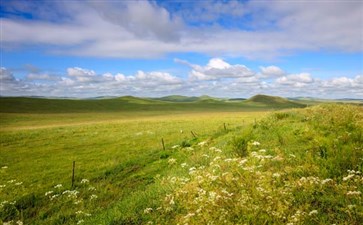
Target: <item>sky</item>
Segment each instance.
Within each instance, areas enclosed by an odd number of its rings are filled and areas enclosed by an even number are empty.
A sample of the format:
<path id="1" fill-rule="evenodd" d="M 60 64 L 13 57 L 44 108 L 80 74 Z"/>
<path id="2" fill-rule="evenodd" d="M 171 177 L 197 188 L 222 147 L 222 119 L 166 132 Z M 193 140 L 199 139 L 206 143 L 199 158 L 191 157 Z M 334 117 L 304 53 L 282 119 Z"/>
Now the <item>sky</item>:
<path id="1" fill-rule="evenodd" d="M 32 1 L 0 0 L 0 51 L 0 96 L 32 96 L 84 98 L 102 96 L 119 96 L 130 95 L 142 97 L 155 97 L 171 95 L 199 96 L 208 95 L 216 97 L 245 98 L 258 94 L 263 94 L 287 97 L 346 98 L 363 98 L 363 1 L 359 0 L 265 0 L 174 0 L 130 1 L 72 0 L 36 0 Z"/>

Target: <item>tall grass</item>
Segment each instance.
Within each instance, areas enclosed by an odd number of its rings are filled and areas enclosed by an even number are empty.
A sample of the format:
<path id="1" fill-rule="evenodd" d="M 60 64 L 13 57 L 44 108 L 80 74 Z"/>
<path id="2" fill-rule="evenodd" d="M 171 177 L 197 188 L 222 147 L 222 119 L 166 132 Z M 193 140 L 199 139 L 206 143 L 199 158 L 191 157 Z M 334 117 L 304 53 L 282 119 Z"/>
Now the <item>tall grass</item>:
<path id="1" fill-rule="evenodd" d="M 363 142 L 361 133 L 363 129 L 363 115 L 362 108 L 346 105 L 322 105 L 303 110 L 276 113 L 258 122 L 256 126 L 251 125 L 247 136 L 242 132 L 249 128 L 238 129 L 205 145 L 196 147 L 194 152 L 188 152 L 181 149 L 179 153 L 185 159 L 175 166 L 177 170 L 185 171 L 180 175 L 163 178 L 159 182 L 164 185 L 173 186 L 172 190 L 164 196 L 162 204 L 150 208 L 146 207 L 144 218 L 149 221 L 148 224 L 333 224 L 361 224 L 363 220 L 363 207 L 362 203 L 363 181 L 362 169 L 363 161 Z M 198 161 L 187 160 L 196 156 L 205 159 Z M 225 139 L 231 139 L 230 143 L 226 144 Z"/>
<path id="2" fill-rule="evenodd" d="M 310 108 L 277 112 L 260 120 L 252 121 L 261 114 L 218 114 L 157 117 L 115 123 L 94 124 L 19 131 L 3 131 L 1 138 L 2 148 L 0 166 L 0 219 L 4 222 L 34 224 L 229 224 L 361 224 L 363 217 L 362 195 L 363 189 L 363 110 L 359 106 L 331 104 L 315 106 Z M 75 189 L 70 188 L 70 164 L 75 158 L 78 164 Z M 165 151 L 161 144 L 161 136 L 165 141 Z M 191 129 L 197 133 L 197 138 L 190 134 Z M 32 165 L 34 174 L 28 172 Z M 228 124 L 228 129 L 224 129 L 224 123 Z"/>
<path id="3" fill-rule="evenodd" d="M 148 199 L 155 199 L 159 190 L 163 188 L 151 187 L 157 174 L 167 173 L 169 169 L 168 161 L 177 151 L 171 147 L 178 145 L 185 147 L 191 146 L 198 141 L 189 133 L 192 129 L 200 138 L 212 136 L 226 123 L 230 124 L 231 129 L 243 122 L 260 116 L 264 113 L 189 113 L 169 115 L 155 113 L 148 116 L 136 113 L 132 118 L 127 118 L 128 114 L 122 113 L 104 115 L 103 112 L 92 116 L 102 122 L 88 122 L 87 114 L 67 115 L 75 119 L 65 126 L 57 122 L 68 116 L 64 114 L 58 115 L 44 115 L 46 122 L 42 121 L 39 116 L 26 118 L 27 124 L 23 126 L 17 122 L 8 124 L 0 132 L 0 223 L 10 221 L 14 224 L 19 221 L 25 224 L 72 224 L 100 217 L 106 212 L 115 212 L 110 218 L 120 219 L 118 215 L 122 212 L 123 216 L 130 215 L 125 218 L 121 218 L 122 221 L 137 221 L 139 217 L 133 207 L 141 208 L 149 203 Z M 75 187 L 71 189 L 72 161 L 76 161 L 75 180 Z M 102 218 L 98 223 L 110 223 L 114 220 Z M 162 151 L 161 138 L 164 138 L 166 150 Z M 73 195 L 68 198 L 69 191 L 78 191 Z M 86 185 L 81 183 L 83 179 L 90 180 Z M 123 206 L 123 210 L 118 209 L 117 205 Z M 103 116 L 113 118 L 103 120 Z M 40 126 L 36 125 L 36 121 L 40 121 Z M 149 197 L 146 193 L 150 193 L 153 198 Z M 113 211 L 114 206 L 118 211 Z M 55 188 L 59 184 L 63 185 Z"/>

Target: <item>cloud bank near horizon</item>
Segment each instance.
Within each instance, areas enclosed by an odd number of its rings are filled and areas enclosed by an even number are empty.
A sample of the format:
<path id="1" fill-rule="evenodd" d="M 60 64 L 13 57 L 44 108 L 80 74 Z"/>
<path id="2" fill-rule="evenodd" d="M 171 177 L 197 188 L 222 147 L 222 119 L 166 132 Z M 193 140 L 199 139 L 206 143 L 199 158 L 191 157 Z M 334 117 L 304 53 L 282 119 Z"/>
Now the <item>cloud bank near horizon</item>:
<path id="1" fill-rule="evenodd" d="M 348 97 L 357 98 L 363 98 L 363 74 L 357 74 L 354 78 L 342 77 L 334 77 L 326 79 L 317 78 L 312 74 L 306 72 L 296 73 L 289 73 L 278 67 L 273 65 L 261 67 L 259 71 L 255 71 L 244 65 L 231 64 L 220 58 L 211 58 L 206 65 L 197 65 L 181 59 L 175 59 L 175 63 L 181 63 L 189 68 L 188 78 L 181 78 L 167 72 L 153 71 L 149 72 L 140 70 L 131 75 L 126 75 L 120 72 L 115 74 L 107 73 L 99 74 L 92 69 L 76 67 L 71 67 L 61 74 L 51 74 L 41 70 L 31 71 L 22 79 L 16 78 L 11 70 L 3 67 L 0 70 L 0 91 L 3 95 L 12 96 L 86 97 L 131 95 L 143 97 L 155 97 L 175 94 L 186 95 L 202 95 L 206 94 L 218 97 L 247 97 L 257 94 L 267 94 L 288 97 L 307 96 L 311 97 L 342 98 Z"/>

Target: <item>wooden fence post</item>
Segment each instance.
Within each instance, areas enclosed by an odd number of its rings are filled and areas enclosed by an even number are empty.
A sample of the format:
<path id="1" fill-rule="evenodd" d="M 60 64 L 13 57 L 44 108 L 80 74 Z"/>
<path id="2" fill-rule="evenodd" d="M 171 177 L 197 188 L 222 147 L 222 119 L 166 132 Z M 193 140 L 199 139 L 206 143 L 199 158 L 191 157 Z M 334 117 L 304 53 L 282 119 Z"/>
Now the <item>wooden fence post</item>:
<path id="1" fill-rule="evenodd" d="M 165 146 L 163 138 L 161 139 L 162 143 L 163 149 L 165 152 Z"/>
<path id="2" fill-rule="evenodd" d="M 72 176 L 72 185 L 71 187 L 73 190 L 75 178 L 75 161 L 73 161 Z"/>

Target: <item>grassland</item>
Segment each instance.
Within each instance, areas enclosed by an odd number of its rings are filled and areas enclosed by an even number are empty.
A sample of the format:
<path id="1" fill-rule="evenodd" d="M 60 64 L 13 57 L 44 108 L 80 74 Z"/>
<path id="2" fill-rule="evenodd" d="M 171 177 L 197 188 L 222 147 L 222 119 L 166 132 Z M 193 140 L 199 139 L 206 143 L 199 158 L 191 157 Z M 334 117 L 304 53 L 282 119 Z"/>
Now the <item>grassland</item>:
<path id="1" fill-rule="evenodd" d="M 14 98 L 1 98 L 0 161 L 0 221 L 15 223 L 21 221 L 25 224 L 150 224 L 300 224 L 360 224 L 363 218 L 363 211 L 361 201 L 363 186 L 362 176 L 363 164 L 362 144 L 363 140 L 362 107 L 347 105 L 328 105 L 296 110 L 272 111 L 293 106 L 288 102 L 273 102 L 272 106 L 265 102 L 238 102 L 231 103 L 217 100 L 207 101 L 174 102 L 127 97 L 122 99 L 84 100 L 61 100 Z M 72 161 L 76 161 L 75 184 L 71 187 Z M 165 143 L 165 151 L 161 143 L 162 137 Z"/>

